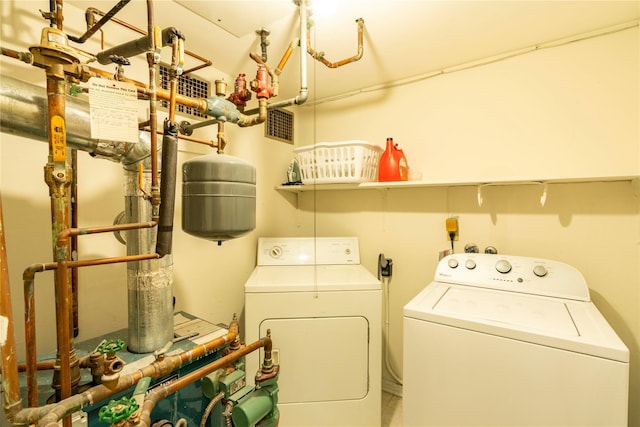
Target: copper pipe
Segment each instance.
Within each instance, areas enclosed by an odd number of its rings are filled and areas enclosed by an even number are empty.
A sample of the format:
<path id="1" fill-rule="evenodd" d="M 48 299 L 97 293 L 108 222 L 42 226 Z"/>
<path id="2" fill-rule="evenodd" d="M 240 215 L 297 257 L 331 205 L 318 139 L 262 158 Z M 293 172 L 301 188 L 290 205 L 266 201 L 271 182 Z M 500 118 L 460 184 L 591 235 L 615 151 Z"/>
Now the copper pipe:
<path id="1" fill-rule="evenodd" d="M 31 53 L 29 52 L 19 52 L 12 49 L 6 48 L 0 48 L 0 54 L 16 59 L 17 59 L 28 64 L 31 64 L 33 57 Z"/>
<path id="2" fill-rule="evenodd" d="M 183 134 L 178 134 L 178 138 L 184 140 L 200 144 L 207 145 L 211 147 L 217 147 L 217 143 L 214 141 L 210 141 L 185 135 Z M 163 135 L 163 131 L 157 130 L 158 134 Z"/>
<path id="3" fill-rule="evenodd" d="M 45 264 L 34 264 L 26 268 L 23 273 L 24 300 L 25 308 L 25 332 L 26 354 L 26 361 L 25 365 L 26 377 L 27 403 L 28 407 L 36 407 L 38 403 L 37 374 L 37 362 L 36 339 L 35 327 L 36 323 L 35 318 L 35 298 L 34 285 L 35 273 L 47 270 L 51 270 L 57 267 L 57 263 L 49 263 Z"/>
<path id="4" fill-rule="evenodd" d="M 243 115 L 238 122 L 239 127 L 245 127 L 252 126 L 257 124 L 262 123 L 266 120 L 267 116 L 267 98 L 258 98 L 259 105 L 258 110 L 258 114 L 253 116 L 247 116 Z"/>
<path id="5" fill-rule="evenodd" d="M 57 241 L 57 245 L 63 245 L 65 240 L 66 240 L 73 236 L 104 233 L 108 232 L 132 230 L 147 228 L 152 228 L 156 226 L 158 222 L 152 221 L 149 222 L 117 224 L 106 226 L 67 229 L 60 231 Z"/>
<path id="6" fill-rule="evenodd" d="M 357 53 L 353 56 L 334 63 L 329 61 L 324 58 L 324 53 L 315 51 L 311 46 L 310 36 L 310 32 L 307 33 L 307 51 L 312 57 L 325 65 L 330 68 L 335 68 L 357 61 L 362 58 L 363 54 L 363 31 L 364 21 L 362 18 L 358 18 L 356 22 L 358 26 L 358 42 Z"/>
<path id="7" fill-rule="evenodd" d="M 56 23 L 57 29 L 61 30 L 62 32 L 63 28 L 63 0 L 56 0 Z"/>
<path id="8" fill-rule="evenodd" d="M 155 226 L 154 222 L 138 224 L 127 224 L 81 229 L 71 229 L 67 228 L 58 232 L 54 254 L 57 262 L 57 269 L 55 277 L 56 291 L 56 322 L 59 365 L 59 370 L 54 371 L 54 387 L 61 400 L 71 396 L 73 390 L 78 383 L 80 378 L 78 364 L 73 345 L 71 318 L 71 292 L 68 269 L 77 263 L 70 260 L 69 251 L 69 239 L 72 235 L 89 234 L 111 231 Z"/>
<path id="9" fill-rule="evenodd" d="M 46 69 L 47 87 L 49 135 L 49 161 L 45 168 L 45 180 L 48 184 L 51 202 L 52 232 L 55 239 L 61 231 L 70 227 L 70 197 L 69 190 L 71 173 L 66 154 L 66 134 L 65 103 L 66 84 L 63 65 L 58 63 L 53 63 Z M 65 269 L 65 262 L 70 260 L 70 251 L 69 242 L 62 246 L 55 246 L 53 256 L 59 264 L 58 273 L 55 277 L 57 348 L 58 370 L 55 371 L 52 385 L 60 399 L 64 399 L 72 395 L 72 390 L 79 380 L 79 371 L 77 376 L 72 374 L 76 366 L 77 361 L 73 344 L 71 317 L 71 306 L 70 302 L 71 292 L 69 277 Z M 63 420 L 64 427 L 71 427 L 71 419 L 68 417 Z"/>
<path id="10" fill-rule="evenodd" d="M 119 377 L 117 383 L 110 388 L 102 384 L 93 387 L 83 392 L 52 405 L 48 405 L 40 408 L 29 408 L 21 410 L 12 421 L 17 424 L 33 424 L 38 423 L 39 427 L 57 427 L 57 421 L 88 405 L 107 399 L 117 393 L 127 390 L 136 385 L 139 380 L 145 377 L 158 378 L 168 374 L 184 363 L 199 357 L 235 340 L 238 336 L 238 322 L 234 315 L 227 334 L 197 346 L 188 352 L 166 357 L 156 361 L 130 374 Z"/>
<path id="11" fill-rule="evenodd" d="M 40 365 L 36 358 L 37 353 L 36 348 L 35 294 L 34 285 L 35 273 L 58 269 L 58 263 L 46 263 L 44 264 L 34 264 L 28 267 L 23 273 L 25 313 L 26 362 L 24 365 L 24 371 L 26 371 L 26 387 L 29 407 L 36 407 L 38 403 L 37 376 L 37 370 L 46 369 L 50 369 L 48 364 Z M 160 255 L 154 254 L 142 254 L 117 257 L 86 260 L 69 261 L 66 266 L 77 271 L 77 268 L 83 267 L 153 259 L 158 259 Z"/>
<path id="12" fill-rule="evenodd" d="M 67 263 L 70 267 L 82 267 L 111 264 L 118 263 L 157 259 L 161 257 L 157 254 L 153 253 L 154 254 L 147 254 L 131 255 L 116 257 L 74 261 Z"/>
<path id="13" fill-rule="evenodd" d="M 176 94 L 176 103 L 188 107 L 193 108 L 204 114 L 207 110 L 207 100 L 203 98 L 194 98 L 183 95 Z M 110 79 L 113 79 L 113 73 L 106 71 L 90 67 L 86 67 L 86 77 L 102 77 Z M 135 85 L 139 95 L 150 96 L 151 94 L 151 89 L 143 83 L 131 79 L 125 78 L 120 80 Z M 160 88 L 155 88 L 156 98 L 166 101 L 170 101 L 171 96 L 170 91 Z"/>
<path id="14" fill-rule="evenodd" d="M 68 36 L 69 40 L 79 43 L 83 43 L 87 40 L 107 22 L 112 19 L 114 15 L 118 13 L 122 8 L 128 4 L 130 0 L 121 0 L 107 13 L 102 15 L 102 19 L 89 28 L 87 30 L 82 36 L 78 37 Z"/>
<path id="15" fill-rule="evenodd" d="M 180 54 L 179 50 L 181 45 L 178 38 L 175 34 L 172 38 L 172 56 L 170 72 L 170 80 L 169 113 L 168 117 L 171 124 L 175 124 L 176 100 L 179 72 L 179 64 L 180 60 L 179 56 Z"/>
<path id="16" fill-rule="evenodd" d="M 0 343 L 0 355 L 2 359 L 3 406 L 5 417 L 10 421 L 22 408 L 22 402 L 19 387 L 16 354 L 16 349 L 11 300 L 7 256 L 4 229 L 5 228 L 2 211 L 2 202 L 0 196 L 0 315 L 7 319 L 6 332 L 6 340 Z"/>
<path id="17" fill-rule="evenodd" d="M 71 189 L 71 228 L 78 228 L 78 168 L 77 149 L 71 149 L 72 176 Z M 73 338 L 77 337 L 79 333 L 79 312 L 78 289 L 78 270 L 74 268 L 71 273 L 72 310 Z M 78 241 L 77 236 L 73 236 L 70 243 L 71 247 L 71 259 L 78 259 Z"/>
<path id="18" fill-rule="evenodd" d="M 50 370 L 54 369 L 55 364 L 55 360 L 46 360 L 42 361 L 38 361 L 36 364 L 36 368 L 38 371 L 45 370 Z M 25 363 L 19 363 L 18 366 L 18 372 L 25 372 L 27 368 L 27 364 Z"/>
<path id="19" fill-rule="evenodd" d="M 156 38 L 154 21 L 153 0 L 147 0 L 147 17 L 149 41 L 147 56 L 149 83 L 148 87 L 149 93 L 149 111 L 151 158 L 151 203 L 153 207 L 152 219 L 157 220 L 158 215 L 157 211 L 160 204 L 160 195 L 158 181 L 158 160 L 157 156 L 158 150 L 157 133 L 156 135 L 157 125 L 157 105 L 156 76 Z"/>
<path id="20" fill-rule="evenodd" d="M 294 46 L 299 43 L 299 40 L 295 40 L 290 43 L 281 60 L 274 71 L 274 74 L 279 76 L 290 57 L 293 51 Z"/>
<path id="21" fill-rule="evenodd" d="M 159 401 L 217 370 L 226 366 L 244 356 L 263 347 L 271 346 L 271 338 L 264 337 L 211 363 L 189 373 L 165 385 L 155 388 L 149 392 L 145 398 L 140 415 L 140 419 L 134 424 L 126 424 L 138 427 L 147 427 L 151 425 L 150 415 L 155 406 Z"/>
<path id="22" fill-rule="evenodd" d="M 192 72 L 212 65 L 211 61 L 189 50 L 185 50 L 184 53 L 204 63 L 189 69 L 182 72 L 183 75 L 188 74 Z M 122 20 L 116 18 L 112 18 L 111 21 L 142 35 L 147 35 L 148 33 L 141 29 Z M 87 12 L 92 12 L 104 16 L 105 13 L 93 7 L 87 8 Z"/>
<path id="23" fill-rule="evenodd" d="M 71 396 L 73 387 L 71 370 L 72 364 L 72 357 L 71 353 L 73 348 L 71 343 L 70 330 L 70 310 L 71 306 L 70 295 L 70 290 L 68 286 L 68 268 L 66 260 L 63 258 L 58 260 L 58 264 L 56 274 L 56 308 L 59 313 L 57 317 L 56 327 L 58 340 L 59 380 L 59 395 L 62 400 Z"/>

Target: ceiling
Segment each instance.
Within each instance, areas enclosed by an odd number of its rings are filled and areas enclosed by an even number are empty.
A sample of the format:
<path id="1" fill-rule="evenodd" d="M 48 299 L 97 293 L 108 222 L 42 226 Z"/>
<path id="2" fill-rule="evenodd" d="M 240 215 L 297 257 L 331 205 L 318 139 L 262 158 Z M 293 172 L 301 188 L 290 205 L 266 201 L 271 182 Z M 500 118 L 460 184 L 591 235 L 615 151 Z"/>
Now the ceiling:
<path id="1" fill-rule="evenodd" d="M 310 30 L 314 49 L 324 52 L 328 61 L 335 62 L 355 55 L 357 50 L 357 18 L 364 19 L 364 54 L 362 60 L 331 70 L 308 56 L 310 98 L 323 98 L 397 81 L 548 42 L 620 24 L 632 22 L 640 18 L 640 1 L 575 1 L 524 1 L 364 0 L 316 0 L 312 4 L 314 26 Z M 162 27 L 173 26 L 179 28 L 186 36 L 185 48 L 212 61 L 214 70 L 197 72 L 207 78 L 220 78 L 204 75 L 219 69 L 233 77 L 241 72 L 253 79 L 255 64 L 248 56 L 250 52 L 261 53 L 257 29 L 266 28 L 270 30 L 267 62 L 273 69 L 279 63 L 288 45 L 299 36 L 298 8 L 291 0 L 233 1 L 211 0 L 155 0 L 154 5 L 157 24 Z M 299 50 L 297 47 L 282 72 L 280 99 L 296 96 L 299 86 Z M 146 29 L 146 1 L 133 0 L 116 16 Z M 83 9 L 91 6 L 107 11 L 115 4 L 115 0 L 66 0 Z M 318 8 L 332 5 L 334 14 L 329 17 Z"/>

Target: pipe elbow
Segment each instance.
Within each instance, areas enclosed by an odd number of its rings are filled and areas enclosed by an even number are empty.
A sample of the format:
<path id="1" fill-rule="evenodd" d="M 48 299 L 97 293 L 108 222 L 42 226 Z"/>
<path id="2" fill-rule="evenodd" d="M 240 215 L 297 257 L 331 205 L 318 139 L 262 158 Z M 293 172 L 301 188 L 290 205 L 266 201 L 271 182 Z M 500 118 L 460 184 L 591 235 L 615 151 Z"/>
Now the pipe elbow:
<path id="1" fill-rule="evenodd" d="M 299 94 L 295 99 L 295 103 L 298 105 L 300 105 L 306 102 L 308 98 L 308 89 L 304 88 L 302 89 L 301 89 Z"/>
<path id="2" fill-rule="evenodd" d="M 23 271 L 23 281 L 32 280 L 35 278 L 35 274 L 46 270 L 46 265 L 44 264 L 33 264 L 29 266 Z"/>

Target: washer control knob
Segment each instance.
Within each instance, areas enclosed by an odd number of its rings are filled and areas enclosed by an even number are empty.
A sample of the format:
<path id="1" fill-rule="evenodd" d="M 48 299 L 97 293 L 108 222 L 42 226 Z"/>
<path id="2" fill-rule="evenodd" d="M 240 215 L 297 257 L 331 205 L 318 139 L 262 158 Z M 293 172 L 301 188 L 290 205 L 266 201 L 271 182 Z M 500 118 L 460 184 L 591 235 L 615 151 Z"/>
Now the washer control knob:
<path id="1" fill-rule="evenodd" d="M 468 270 L 472 270 L 475 269 L 476 265 L 476 262 L 472 259 L 467 259 L 465 262 L 465 266 Z"/>
<path id="2" fill-rule="evenodd" d="M 537 265 L 533 268 L 533 272 L 536 276 L 541 277 L 543 277 L 547 275 L 548 272 L 546 268 L 542 265 Z"/>
<path id="3" fill-rule="evenodd" d="M 457 268 L 459 264 L 456 258 L 450 258 L 447 262 L 448 266 L 453 269 Z"/>
<path id="4" fill-rule="evenodd" d="M 511 272 L 512 267 L 508 260 L 500 259 L 502 260 L 497 261 L 495 265 L 496 270 L 501 273 L 504 274 Z"/>

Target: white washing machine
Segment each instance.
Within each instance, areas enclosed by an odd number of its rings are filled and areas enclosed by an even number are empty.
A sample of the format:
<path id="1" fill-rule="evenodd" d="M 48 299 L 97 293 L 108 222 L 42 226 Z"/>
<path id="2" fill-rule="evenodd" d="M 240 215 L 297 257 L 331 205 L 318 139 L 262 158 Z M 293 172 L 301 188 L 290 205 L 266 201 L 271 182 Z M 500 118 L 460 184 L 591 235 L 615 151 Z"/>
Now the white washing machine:
<path id="1" fill-rule="evenodd" d="M 588 287 L 582 275 L 570 265 L 548 260 L 522 257 L 479 254 L 455 254 L 442 259 L 438 265 L 434 281 L 404 307 L 403 406 L 404 426 L 627 426 L 629 351 L 590 300 Z"/>
<path id="2" fill-rule="evenodd" d="M 323 426 L 381 426 L 381 282 L 360 264 L 358 241 L 355 237 L 341 238 L 260 238 L 258 244 L 257 265 L 245 285 L 245 333 L 247 342 L 251 342 L 271 331 L 274 356 L 280 365 L 279 392 L 280 427 Z M 252 353 L 246 360 L 248 377 L 252 377 L 259 367 L 258 355 Z"/>

